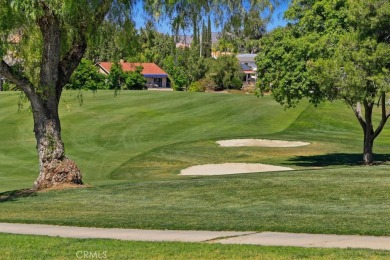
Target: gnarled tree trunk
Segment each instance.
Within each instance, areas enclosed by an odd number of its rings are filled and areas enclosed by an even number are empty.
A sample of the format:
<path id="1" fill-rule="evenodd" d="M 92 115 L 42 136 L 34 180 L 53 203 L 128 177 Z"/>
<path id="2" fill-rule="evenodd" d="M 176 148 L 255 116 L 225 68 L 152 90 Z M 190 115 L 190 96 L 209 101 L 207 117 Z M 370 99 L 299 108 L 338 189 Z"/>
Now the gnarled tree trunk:
<path id="1" fill-rule="evenodd" d="M 63 86 L 60 81 L 65 79 L 60 77 L 60 63 L 61 37 L 60 23 L 56 16 L 48 7 L 44 6 L 45 15 L 37 21 L 42 34 L 44 44 L 42 54 L 40 77 L 40 92 L 35 92 L 34 98 L 30 98 L 31 105 L 33 110 L 34 126 L 34 130 L 37 143 L 37 147 L 40 166 L 40 173 L 34 184 L 34 188 L 39 190 L 65 184 L 82 184 L 82 177 L 79 169 L 75 163 L 65 156 L 65 152 L 63 143 L 61 139 L 61 127 L 58 112 L 58 108 Z"/>
<path id="2" fill-rule="evenodd" d="M 58 115 L 53 115 L 49 109 L 45 109 L 44 106 L 40 108 L 46 111 L 43 113 L 34 113 L 34 130 L 37 142 L 37 147 L 40 166 L 40 172 L 38 177 L 34 183 L 34 188 L 39 190 L 65 184 L 82 184 L 82 177 L 79 169 L 75 163 L 65 156 L 64 144 L 61 139 L 61 129 Z"/>

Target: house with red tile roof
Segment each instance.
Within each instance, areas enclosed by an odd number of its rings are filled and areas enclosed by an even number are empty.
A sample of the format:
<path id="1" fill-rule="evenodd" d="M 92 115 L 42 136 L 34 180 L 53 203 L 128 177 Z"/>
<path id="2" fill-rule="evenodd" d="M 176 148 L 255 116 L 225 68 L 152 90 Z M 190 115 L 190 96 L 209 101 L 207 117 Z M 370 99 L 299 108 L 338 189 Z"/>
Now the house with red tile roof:
<path id="1" fill-rule="evenodd" d="M 135 71 L 137 67 L 142 66 L 143 68 L 141 74 L 146 78 L 147 82 L 147 88 L 153 88 L 157 87 L 160 88 L 165 88 L 169 87 L 168 80 L 168 74 L 158 66 L 154 63 L 136 63 L 120 62 L 123 71 L 126 72 Z M 107 75 L 110 73 L 113 62 L 100 62 L 95 65 L 99 68 L 100 73 Z"/>

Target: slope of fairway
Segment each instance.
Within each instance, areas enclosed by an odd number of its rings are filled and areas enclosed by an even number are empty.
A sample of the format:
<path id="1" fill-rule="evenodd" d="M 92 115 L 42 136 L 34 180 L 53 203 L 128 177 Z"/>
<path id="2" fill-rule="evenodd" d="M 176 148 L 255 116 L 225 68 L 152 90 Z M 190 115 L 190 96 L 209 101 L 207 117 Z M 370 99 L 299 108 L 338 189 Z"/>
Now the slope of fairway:
<path id="1" fill-rule="evenodd" d="M 176 144 L 182 144 L 211 139 L 262 136 L 282 131 L 291 124 L 308 105 L 304 104 L 295 109 L 286 111 L 269 97 L 259 99 L 252 95 L 238 95 L 203 93 L 136 91 L 123 91 L 115 98 L 113 92 L 100 91 L 95 94 L 84 92 L 84 104 L 81 108 L 75 99 L 78 92 L 64 92 L 60 108 L 62 127 L 62 133 L 68 155 L 77 162 L 82 170 L 85 182 L 94 184 L 110 182 L 112 171 L 115 179 L 128 179 L 128 172 L 122 172 L 120 167 L 133 158 L 154 150 Z M 0 93 L 0 120 L 1 124 L 0 133 L 0 191 L 29 187 L 37 175 L 38 167 L 31 113 L 28 112 L 28 104 L 24 103 L 26 110 L 17 113 L 18 93 Z"/>
<path id="2" fill-rule="evenodd" d="M 195 165 L 210 163 L 267 163 L 292 166 L 298 169 L 302 166 L 320 166 L 327 165 L 329 160 L 339 160 L 338 165 L 360 160 L 362 132 L 351 110 L 341 102 L 325 103 L 316 108 L 304 102 L 295 109 L 285 110 L 270 97 L 257 98 L 252 95 L 240 95 L 205 93 L 136 91 L 123 91 L 116 97 L 110 91 L 101 91 L 96 94 L 84 92 L 85 104 L 80 107 L 76 98 L 77 92 L 68 91 L 64 93 L 60 109 L 63 132 L 63 137 L 68 155 L 76 161 L 82 170 L 85 182 L 91 184 L 106 183 L 115 180 L 129 181 L 173 177 L 182 169 Z M 18 93 L 4 92 L 0 94 L 0 123 L 0 191 L 29 187 L 37 175 L 38 167 L 31 113 L 28 112 L 28 103 L 24 104 L 25 110 L 17 113 Z M 265 138 L 285 140 L 308 141 L 312 143 L 309 147 L 278 149 L 256 148 L 222 148 L 215 145 L 216 140 L 238 138 Z M 380 153 L 376 158 L 382 160 L 387 158 L 387 148 L 390 143 L 390 135 L 387 125 L 375 144 L 375 152 Z"/>
<path id="3" fill-rule="evenodd" d="M 252 123 L 261 122 L 261 127 L 254 127 L 247 124 L 250 133 L 244 134 L 234 130 L 223 137 L 223 132 L 217 132 L 216 135 L 220 134 L 220 138 L 216 139 L 212 134 L 207 137 L 212 139 L 189 140 L 185 142 L 178 142 L 163 146 L 159 146 L 133 157 L 112 172 L 112 179 L 126 179 L 131 180 L 165 178 L 179 174 L 181 170 L 196 165 L 221 163 L 260 163 L 291 167 L 295 169 L 311 169 L 319 167 L 342 167 L 361 164 L 362 158 L 362 143 L 363 133 L 351 109 L 341 102 L 325 103 L 321 104 L 317 107 L 307 104 L 300 104 L 304 107 L 287 110 L 283 113 L 280 107 L 266 106 L 265 102 L 272 104 L 270 97 L 265 97 L 258 100 L 261 111 L 270 109 L 269 113 L 263 113 Z M 311 144 L 307 146 L 282 148 L 252 147 L 221 147 L 214 142 L 223 139 L 228 139 L 251 137 L 282 140 L 305 141 Z M 388 150 L 390 139 L 389 125 L 387 125 L 376 141 L 374 149 L 375 154 L 374 159 L 380 161 L 386 161 L 390 159 L 390 154 Z M 379 122 L 379 111 L 375 111 L 375 120 Z M 274 129 L 275 124 L 280 126 L 280 130 Z M 284 118 L 278 117 L 279 113 L 284 115 Z"/>
<path id="4" fill-rule="evenodd" d="M 80 107 L 76 97 L 79 92 L 67 91 L 63 96 L 60 109 L 63 132 L 63 137 L 68 155 L 76 161 L 82 170 L 85 182 L 89 184 L 107 184 L 113 181 L 132 181 L 174 178 L 182 169 L 201 164 L 226 163 L 261 163 L 292 167 L 298 169 L 314 166 L 335 166 L 354 164 L 360 160 L 362 147 L 362 132 L 350 108 L 341 102 L 325 103 L 315 107 L 303 101 L 297 108 L 285 110 L 268 96 L 260 98 L 250 95 L 241 95 L 210 93 L 166 92 L 142 91 L 123 91 L 115 98 L 113 92 L 101 91 L 95 94 L 84 92 L 84 105 Z M 0 123 L 0 191 L 30 187 L 38 172 L 38 167 L 31 113 L 26 102 L 22 112 L 17 112 L 18 93 L 2 92 L 0 96 Z M 312 144 L 306 147 L 288 148 L 262 148 L 244 147 L 238 148 L 220 147 L 214 143 L 217 139 L 262 138 L 285 140 L 307 141 Z M 390 144 L 390 133 L 388 124 L 375 144 L 376 160 L 387 160 L 387 148 Z"/>

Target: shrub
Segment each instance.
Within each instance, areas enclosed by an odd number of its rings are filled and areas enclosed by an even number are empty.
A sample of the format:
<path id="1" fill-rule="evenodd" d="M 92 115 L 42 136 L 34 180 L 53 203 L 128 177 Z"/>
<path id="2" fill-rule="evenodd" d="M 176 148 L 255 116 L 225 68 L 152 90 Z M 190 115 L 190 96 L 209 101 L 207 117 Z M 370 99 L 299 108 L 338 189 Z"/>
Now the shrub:
<path id="1" fill-rule="evenodd" d="M 205 77 L 207 78 L 204 78 L 198 81 L 202 86 L 205 90 L 213 91 L 217 90 L 217 86 L 213 79 L 209 77 Z"/>
<path id="2" fill-rule="evenodd" d="M 189 86 L 188 91 L 191 92 L 205 92 L 206 88 L 206 87 L 202 85 L 199 81 L 195 82 L 194 82 Z"/>
<path id="3" fill-rule="evenodd" d="M 71 77 L 70 83 L 66 85 L 66 89 L 83 89 L 90 90 L 105 89 L 106 87 L 105 80 L 105 76 L 98 72 L 98 68 L 90 61 L 85 59 L 82 59 L 79 65 Z"/>
<path id="4" fill-rule="evenodd" d="M 231 81 L 230 86 L 231 88 L 236 89 L 241 89 L 243 85 L 243 83 L 241 79 L 237 77 L 234 77 Z"/>
<path id="5" fill-rule="evenodd" d="M 142 76 L 141 72 L 143 68 L 141 66 L 136 68 L 136 70 L 137 71 L 124 73 L 124 75 L 125 83 L 123 87 L 124 89 L 133 90 L 141 90 L 146 89 L 145 83 L 146 85 L 147 81 L 143 75 Z"/>
<path id="6" fill-rule="evenodd" d="M 242 82 L 238 83 L 238 79 L 242 76 L 241 68 L 239 62 L 236 57 L 232 56 L 221 56 L 212 63 L 211 71 L 210 75 L 213 79 L 217 86 L 216 90 L 220 90 L 232 87 L 235 88 L 239 88 L 242 86 Z"/>

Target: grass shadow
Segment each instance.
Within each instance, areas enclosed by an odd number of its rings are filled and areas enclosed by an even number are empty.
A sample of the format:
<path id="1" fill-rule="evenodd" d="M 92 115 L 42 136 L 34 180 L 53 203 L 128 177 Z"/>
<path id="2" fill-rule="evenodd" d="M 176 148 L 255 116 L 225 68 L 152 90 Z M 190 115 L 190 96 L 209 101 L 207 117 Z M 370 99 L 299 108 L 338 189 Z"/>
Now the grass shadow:
<path id="1" fill-rule="evenodd" d="M 335 153 L 322 155 L 302 156 L 298 156 L 287 160 L 293 164 L 298 166 L 311 167 L 340 166 L 340 165 L 351 166 L 362 165 L 363 161 L 362 160 L 362 154 Z M 387 161 L 390 161 L 390 154 L 374 154 L 374 164 L 380 164 Z"/>
<path id="2" fill-rule="evenodd" d="M 13 201 L 19 198 L 34 196 L 36 195 L 36 190 L 30 189 L 20 189 L 22 190 L 18 190 L 8 191 L 0 193 L 0 203 L 4 202 Z"/>

